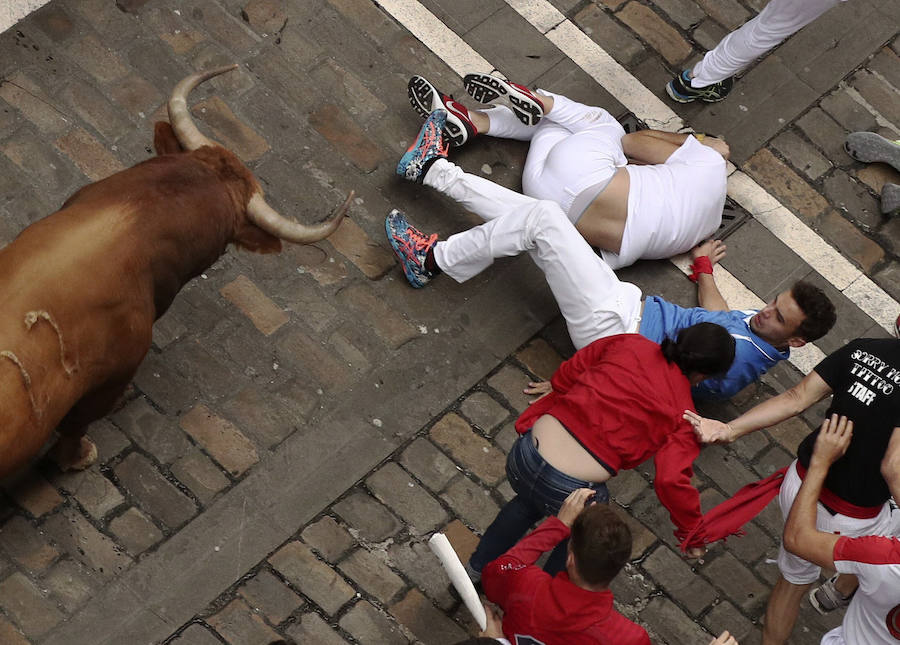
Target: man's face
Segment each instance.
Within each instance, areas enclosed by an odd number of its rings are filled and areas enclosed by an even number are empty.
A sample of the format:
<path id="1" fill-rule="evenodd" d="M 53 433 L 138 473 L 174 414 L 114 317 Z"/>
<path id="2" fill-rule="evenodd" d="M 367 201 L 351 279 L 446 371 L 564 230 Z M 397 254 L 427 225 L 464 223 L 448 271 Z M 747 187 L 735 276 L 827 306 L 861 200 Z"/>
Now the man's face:
<path id="1" fill-rule="evenodd" d="M 787 290 L 781 293 L 770 303 L 750 319 L 750 327 L 759 336 L 777 348 L 783 348 L 787 346 L 798 347 L 804 345 L 806 341 L 802 338 L 796 335 L 797 329 L 806 317 L 792 296 L 791 291 Z"/>

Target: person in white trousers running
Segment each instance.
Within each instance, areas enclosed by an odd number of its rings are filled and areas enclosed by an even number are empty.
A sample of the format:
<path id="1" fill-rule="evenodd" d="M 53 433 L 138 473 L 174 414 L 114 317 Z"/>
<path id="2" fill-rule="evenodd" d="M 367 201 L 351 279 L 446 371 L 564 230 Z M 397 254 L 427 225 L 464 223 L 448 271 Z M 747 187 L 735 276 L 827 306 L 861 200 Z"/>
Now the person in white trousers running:
<path id="1" fill-rule="evenodd" d="M 733 88 L 733 76 L 738 73 L 793 34 L 844 0 L 770 0 L 760 13 L 736 30 L 726 35 L 715 48 L 706 53 L 703 59 L 691 69 L 685 69 L 666 85 L 667 94 L 677 102 L 686 103 L 698 100 L 709 103 L 722 101 Z"/>
<path id="2" fill-rule="evenodd" d="M 714 233 L 720 224 L 726 193 L 726 163 L 728 148 L 724 141 L 711 137 L 646 130 L 626 134 L 621 124 L 604 109 L 585 105 L 560 95 L 544 91 L 534 92 L 523 86 L 486 74 L 468 74 L 463 81 L 467 91 L 479 102 L 496 104 L 492 110 L 470 111 L 418 75 L 409 82 L 409 98 L 414 108 L 425 118 L 436 109 L 447 110 L 445 134 L 450 145 L 460 145 L 479 134 L 531 142 L 523 170 L 522 183 L 524 196 L 556 202 L 587 241 L 598 249 L 606 262 L 613 270 L 630 265 L 639 259 L 664 259 L 687 251 Z M 427 184 L 463 203 L 477 195 L 479 199 L 509 199 L 506 190 L 482 178 L 459 170 Z"/>

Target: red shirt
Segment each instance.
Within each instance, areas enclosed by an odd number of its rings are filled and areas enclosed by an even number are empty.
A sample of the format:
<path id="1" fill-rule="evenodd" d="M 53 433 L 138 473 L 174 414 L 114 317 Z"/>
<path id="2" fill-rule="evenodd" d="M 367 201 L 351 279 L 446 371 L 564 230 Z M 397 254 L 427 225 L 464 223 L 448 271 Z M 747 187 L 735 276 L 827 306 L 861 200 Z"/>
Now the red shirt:
<path id="1" fill-rule="evenodd" d="M 529 406 L 516 422 L 518 433 L 526 433 L 541 415 L 548 414 L 557 419 L 585 449 L 614 474 L 621 468 L 630 469 L 655 456 L 656 472 L 654 486 L 659 499 L 669 512 L 679 539 L 683 539 L 701 519 L 699 494 L 690 482 L 693 472 L 692 463 L 701 450 L 692 427 L 683 417 L 684 410 L 694 410 L 689 381 L 676 364 L 667 362 L 659 345 L 637 334 L 623 334 L 600 339 L 583 348 L 561 365 L 551 379 L 553 392 Z"/>
<path id="2" fill-rule="evenodd" d="M 501 607 L 504 611 L 503 630 L 506 637 L 514 645 L 538 641 L 545 645 L 650 645 L 650 640 L 645 630 L 618 613 L 613 606 L 613 594 L 609 591 L 595 592 L 580 588 L 570 581 L 566 572 L 561 572 L 552 577 L 534 564 L 541 554 L 550 550 L 569 535 L 569 528 L 552 515 L 505 554 L 487 565 L 482 572 L 482 584 L 487 598 Z"/>

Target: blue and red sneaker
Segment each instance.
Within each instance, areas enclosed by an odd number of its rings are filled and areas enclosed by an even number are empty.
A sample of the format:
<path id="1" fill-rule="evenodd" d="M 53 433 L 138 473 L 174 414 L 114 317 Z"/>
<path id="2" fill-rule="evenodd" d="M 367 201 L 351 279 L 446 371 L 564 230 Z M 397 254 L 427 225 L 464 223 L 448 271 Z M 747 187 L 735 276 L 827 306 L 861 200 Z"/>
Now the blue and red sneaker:
<path id="1" fill-rule="evenodd" d="M 420 183 L 433 162 L 438 159 L 447 159 L 449 148 L 444 138 L 443 131 L 447 116 L 447 110 L 440 109 L 431 113 L 423 125 L 415 141 L 398 163 L 396 170 L 397 174 L 404 177 L 408 180 Z"/>
<path id="2" fill-rule="evenodd" d="M 410 78 L 408 85 L 408 96 L 411 105 L 422 118 L 427 118 L 434 110 L 443 109 L 447 111 L 447 119 L 444 129 L 444 133 L 451 146 L 459 147 L 478 134 L 477 129 L 470 118 L 468 109 L 448 95 L 441 92 L 426 79 L 421 76 L 416 75 Z"/>
<path id="3" fill-rule="evenodd" d="M 486 104 L 505 104 L 511 109 L 519 120 L 526 125 L 531 126 L 537 125 L 544 113 L 543 103 L 538 96 L 527 87 L 511 82 L 489 74 L 471 73 L 464 76 L 464 88 L 476 101 Z"/>
<path id="4" fill-rule="evenodd" d="M 385 223 L 386 234 L 393 250 L 400 262 L 407 280 L 415 288 L 420 288 L 426 285 L 436 274 L 425 267 L 426 259 L 428 252 L 437 242 L 438 234 L 427 236 L 409 224 L 404 214 L 397 209 L 393 209 L 386 218 Z"/>

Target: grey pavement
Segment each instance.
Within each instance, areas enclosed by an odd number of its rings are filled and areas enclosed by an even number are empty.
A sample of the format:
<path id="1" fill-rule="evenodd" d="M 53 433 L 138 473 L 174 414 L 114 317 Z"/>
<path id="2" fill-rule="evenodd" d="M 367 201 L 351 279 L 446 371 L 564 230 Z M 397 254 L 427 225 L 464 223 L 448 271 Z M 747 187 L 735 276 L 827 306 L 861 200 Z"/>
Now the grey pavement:
<path id="1" fill-rule="evenodd" d="M 456 643 L 474 630 L 423 541 L 441 529 L 464 557 L 512 491 L 504 478 L 503 459 L 514 438 L 513 422 L 529 401 L 520 391 L 529 378 L 547 378 L 572 350 L 552 297 L 529 258 L 502 261 L 464 286 L 443 278 L 421 291 L 408 288 L 384 238 L 383 218 L 392 207 L 404 210 L 421 228 L 447 236 L 478 221 L 444 198 L 396 178 L 394 167 L 420 123 L 406 102 L 406 80 L 419 72 L 447 91 L 462 92 L 458 76 L 372 0 L 53 1 L 0 35 L 0 245 L 60 205 L 76 188 L 151 156 L 152 128 L 174 83 L 194 70 L 236 61 L 241 69 L 198 88 L 190 101 L 201 128 L 236 152 L 257 175 L 275 208 L 305 221 L 317 219 L 352 189 L 358 193 L 348 221 L 328 241 L 266 257 L 232 250 L 184 290 L 155 328 L 153 348 L 115 413 L 89 428 L 101 457 L 86 473 L 61 474 L 44 461 L 0 491 L 0 642 L 14 644 L 232 643 Z M 900 183 L 896 170 L 853 162 L 840 147 L 846 132 L 864 128 L 899 137 L 898 4 L 889 0 L 854 0 L 825 16 L 747 71 L 728 100 L 713 106 L 673 106 L 695 128 L 728 136 L 738 165 L 886 291 L 900 299 L 900 220 L 878 214 L 878 192 L 885 181 Z M 727 627 L 746 644 L 757 643 L 781 527 L 780 513 L 771 506 L 747 527 L 746 536 L 715 545 L 700 564 L 680 559 L 667 516 L 652 491 L 651 462 L 611 481 L 614 503 L 636 536 L 633 559 L 613 586 L 621 611 L 647 628 L 655 642 L 692 645 Z M 760 8 L 762 1 L 556 0 L 552 3 L 657 95 L 667 78 Z M 422 5 L 508 76 L 621 112 L 617 101 L 503 1 L 423 0 Z M 800 276 L 822 282 L 838 303 L 840 323 L 820 345 L 826 352 L 861 334 L 887 335 L 849 299 L 829 285 L 790 248 L 752 218 L 729 237 L 725 267 L 764 300 Z M 799 441 L 817 423 L 820 409 L 725 447 L 708 448 L 697 461 L 695 481 L 707 509 L 744 484 L 789 463 Z M 484 138 L 454 154 L 461 166 L 518 189 L 525 144 Z M 686 305 L 695 304 L 693 285 L 669 262 L 643 262 L 620 273 L 646 290 Z M 729 401 L 702 410 L 726 419 L 796 382 L 799 372 L 784 363 Z M 840 620 L 803 607 L 793 643 L 812 644 Z"/>

